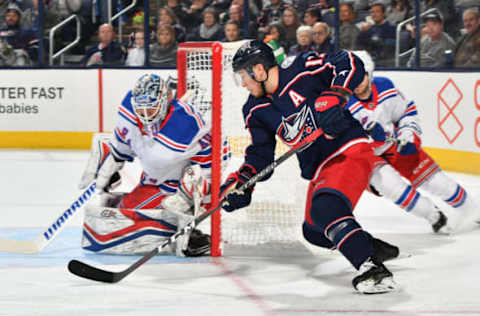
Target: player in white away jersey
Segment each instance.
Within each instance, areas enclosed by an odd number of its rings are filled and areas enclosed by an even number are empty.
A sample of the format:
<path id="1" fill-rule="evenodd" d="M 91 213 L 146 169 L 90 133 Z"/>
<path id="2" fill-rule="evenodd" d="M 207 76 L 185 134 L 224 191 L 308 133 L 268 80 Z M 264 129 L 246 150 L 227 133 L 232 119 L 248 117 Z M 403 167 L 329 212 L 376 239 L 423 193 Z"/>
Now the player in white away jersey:
<path id="1" fill-rule="evenodd" d="M 355 90 L 346 107 L 361 124 L 374 140 L 373 144 L 375 153 L 379 158 L 378 163 L 371 176 L 370 187 L 374 193 L 387 197 L 400 207 L 410 213 L 426 219 L 431 223 L 434 232 L 449 233 L 460 228 L 467 220 L 472 219 L 480 223 L 480 215 L 477 207 L 464 188 L 444 173 L 437 164 L 421 147 L 421 129 L 418 122 L 418 115 L 416 106 L 414 102 L 405 98 L 391 80 L 385 77 L 373 77 L 374 64 L 368 53 L 364 51 L 354 52 L 364 63 L 367 74 L 364 80 Z M 447 218 L 431 200 L 425 196 L 420 194 L 416 189 L 421 189 L 443 200 L 451 206 L 461 211 L 458 222 L 454 225 L 447 224 Z M 402 176 L 410 181 L 405 181 Z"/>
<path id="2" fill-rule="evenodd" d="M 198 205 L 208 203 L 211 169 L 211 139 L 210 130 L 198 113 L 187 103 L 171 98 L 172 92 L 169 83 L 156 74 L 145 74 L 136 83 L 134 88 L 128 92 L 118 109 L 116 125 L 112 136 L 96 135 L 92 144 L 92 153 L 81 181 L 80 187 L 86 187 L 91 181 L 96 180 L 97 198 L 87 205 L 85 214 L 82 247 L 90 251 L 108 253 L 138 253 L 147 252 L 157 247 L 162 240 L 169 237 L 191 220 Z M 112 194 L 108 192 L 119 177 L 118 172 L 126 162 L 132 162 L 135 158 L 139 160 L 143 169 L 139 184 L 131 192 L 124 194 Z M 191 234 L 177 241 L 173 248 L 177 255 L 197 256 L 209 251 L 210 237 L 195 229 Z"/>

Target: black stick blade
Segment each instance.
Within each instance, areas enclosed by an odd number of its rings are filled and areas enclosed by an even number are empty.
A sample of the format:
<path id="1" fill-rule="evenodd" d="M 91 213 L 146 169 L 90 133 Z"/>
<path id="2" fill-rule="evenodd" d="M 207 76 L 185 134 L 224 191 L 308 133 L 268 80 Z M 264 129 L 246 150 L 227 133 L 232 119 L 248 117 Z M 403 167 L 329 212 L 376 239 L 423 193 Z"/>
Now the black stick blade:
<path id="1" fill-rule="evenodd" d="M 96 281 L 110 283 L 115 283 L 121 280 L 123 277 L 121 274 L 119 279 L 118 277 L 118 273 L 108 271 L 99 269 L 79 261 L 75 260 L 71 260 L 68 264 L 68 270 L 72 273 L 80 277 Z"/>

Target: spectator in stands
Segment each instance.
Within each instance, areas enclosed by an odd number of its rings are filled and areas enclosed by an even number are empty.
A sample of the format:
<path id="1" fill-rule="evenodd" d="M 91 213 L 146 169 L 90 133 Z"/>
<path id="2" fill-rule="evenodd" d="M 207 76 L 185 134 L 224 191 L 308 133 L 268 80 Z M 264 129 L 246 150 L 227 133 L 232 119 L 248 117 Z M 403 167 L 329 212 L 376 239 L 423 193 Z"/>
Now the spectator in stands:
<path id="1" fill-rule="evenodd" d="M 224 29 L 225 37 L 222 42 L 231 42 L 241 40 L 241 35 L 240 26 L 237 21 L 231 20 L 230 20 L 225 23 Z"/>
<path id="2" fill-rule="evenodd" d="M 158 67 L 172 67 L 176 66 L 177 58 L 177 50 L 178 44 L 175 39 L 175 33 L 174 29 L 171 25 L 167 24 L 160 24 L 157 29 L 157 42 L 151 45 L 150 46 L 150 62 L 151 66 Z"/>
<path id="3" fill-rule="evenodd" d="M 339 19 L 340 23 L 339 32 L 340 33 L 339 40 L 339 49 L 353 50 L 355 46 L 355 42 L 360 30 L 355 24 L 355 15 L 352 3 L 343 3 L 339 5 Z"/>
<path id="4" fill-rule="evenodd" d="M 391 24 L 395 25 L 407 19 L 411 14 L 411 10 L 410 3 L 406 0 L 393 0 L 392 4 L 387 10 L 387 15 L 386 20 L 390 22 Z"/>
<path id="5" fill-rule="evenodd" d="M 426 25 L 426 34 L 421 38 L 420 49 L 420 65 L 424 67 L 441 67 L 446 65 L 447 61 L 447 56 L 453 52 L 455 45 L 455 43 L 449 35 L 443 31 L 443 18 L 440 12 L 435 11 L 424 16 L 423 19 Z M 407 66 L 412 67 L 415 63 L 415 50 L 410 57 Z"/>
<path id="6" fill-rule="evenodd" d="M 354 3 L 354 10 L 357 11 L 367 11 L 375 4 L 381 3 L 387 8 L 391 1 L 389 0 L 355 0 Z"/>
<path id="7" fill-rule="evenodd" d="M 186 32 L 185 28 L 181 25 L 179 20 L 175 13 L 170 7 L 166 6 L 161 8 L 158 11 L 158 18 L 159 24 L 167 24 L 171 25 L 174 29 L 175 31 L 176 41 L 179 43 L 184 42 L 186 39 Z"/>
<path id="8" fill-rule="evenodd" d="M 186 37 L 190 41 L 218 41 L 222 40 L 224 36 L 222 26 L 218 22 L 218 15 L 215 9 L 210 7 L 203 10 L 203 23 L 198 27 L 190 34 Z"/>
<path id="9" fill-rule="evenodd" d="M 37 62 L 38 54 L 38 46 L 39 40 L 36 32 L 31 29 L 25 28 L 20 23 L 22 12 L 18 5 L 12 2 L 8 5 L 4 16 L 6 24 L 5 26 L 0 28 L 0 44 L 1 48 L 0 53 L 0 64 L 7 66 L 21 66 L 34 64 Z"/>
<path id="10" fill-rule="evenodd" d="M 330 28 L 327 23 L 323 22 L 316 22 L 313 27 L 313 50 L 319 53 L 323 54 L 331 54 L 335 51 L 335 47 L 332 41 L 330 34 L 331 33 Z"/>
<path id="11" fill-rule="evenodd" d="M 480 67 L 480 19 L 479 10 L 475 8 L 470 8 L 465 10 L 462 17 L 464 26 L 466 33 L 461 37 L 456 45 L 454 58 L 455 62 L 455 66 L 460 67 Z"/>
<path id="12" fill-rule="evenodd" d="M 182 25 L 186 27 L 187 33 L 189 33 L 196 28 L 202 23 L 203 19 L 203 12 L 208 6 L 208 1 L 206 0 L 193 0 L 190 7 L 186 10 L 186 13 L 185 20 L 182 20 Z"/>
<path id="13" fill-rule="evenodd" d="M 138 29 L 134 31 L 134 46 L 128 50 L 128 53 L 125 65 L 130 66 L 143 66 L 145 63 L 145 51 L 144 44 L 145 46 L 144 35 L 144 30 L 142 29 Z"/>
<path id="14" fill-rule="evenodd" d="M 455 5 L 454 0 L 420 0 L 420 9 L 422 13 L 430 9 L 435 8 L 439 11 L 443 17 L 444 24 L 443 22 L 445 32 L 456 38 L 457 34 L 457 18 Z"/>
<path id="15" fill-rule="evenodd" d="M 286 33 L 286 38 L 287 46 L 290 47 L 296 44 L 297 39 L 296 38 L 296 33 L 298 28 L 301 24 L 296 10 L 292 7 L 287 7 L 283 12 L 282 18 L 280 22 L 282 26 Z"/>
<path id="16" fill-rule="evenodd" d="M 259 27 L 258 32 L 264 34 L 268 32 L 267 26 L 271 23 L 275 22 L 279 22 L 283 13 L 283 12 L 288 5 L 282 0 L 270 0 L 270 4 L 264 7 L 257 21 Z"/>
<path id="17" fill-rule="evenodd" d="M 61 11 L 58 1 L 47 0 L 43 0 L 44 7 L 43 26 L 43 33 L 47 33 L 50 28 L 57 24 L 61 22 L 62 18 L 64 18 L 67 16 Z M 38 4 L 39 0 L 33 0 L 23 11 L 22 18 L 21 22 L 24 27 L 32 28 L 38 31 L 39 25 Z"/>
<path id="18" fill-rule="evenodd" d="M 268 33 L 265 37 L 264 41 L 267 43 L 271 40 L 273 39 L 277 40 L 279 46 L 282 47 L 284 52 L 286 53 L 289 51 L 290 47 L 287 42 L 286 39 L 286 33 L 280 22 L 272 22 L 268 27 Z M 296 43 L 295 41 L 294 46 Z"/>
<path id="19" fill-rule="evenodd" d="M 103 24 L 99 26 L 98 32 L 98 36 L 100 43 L 94 46 L 87 50 L 85 55 L 80 64 L 87 66 L 98 65 L 123 65 L 125 58 L 126 54 L 126 50 L 121 44 L 114 40 L 115 38 L 115 34 L 112 25 L 108 24 Z"/>
<path id="20" fill-rule="evenodd" d="M 248 12 L 249 20 L 255 21 L 255 23 L 261 12 L 260 12 L 264 5 L 262 0 L 249 0 L 248 3 Z M 231 0 L 231 5 L 235 4 L 239 6 L 242 10 L 243 12 L 245 0 Z"/>
<path id="21" fill-rule="evenodd" d="M 371 54 L 377 65 L 382 66 L 393 66 L 393 60 L 396 35 L 396 27 L 386 20 L 385 15 L 385 5 L 380 2 L 373 4 L 370 10 L 371 16 L 371 23 L 368 22 L 363 24 L 357 37 L 355 47 L 359 50 L 366 50 Z"/>
<path id="22" fill-rule="evenodd" d="M 320 11 L 318 7 L 314 6 L 309 8 L 305 11 L 304 17 L 303 19 L 305 24 L 309 26 L 313 27 L 314 24 L 321 21 L 321 15 Z"/>
<path id="23" fill-rule="evenodd" d="M 309 8 L 316 5 L 320 1 L 316 0 L 293 0 L 292 3 L 293 6 L 298 14 L 299 17 L 302 17 L 308 8 Z"/>
<path id="24" fill-rule="evenodd" d="M 247 37 L 244 33 L 244 13 L 243 8 L 236 4 L 232 3 L 230 7 L 229 6 L 228 15 L 229 19 L 237 22 L 240 27 L 241 33 L 241 38 L 255 39 L 257 36 L 257 26 L 255 22 L 249 18 L 248 25 L 248 33 Z"/>
<path id="25" fill-rule="evenodd" d="M 175 14 L 175 15 L 179 21 L 185 21 L 187 15 L 186 11 L 183 7 L 179 2 L 179 0 L 167 0 L 167 2 L 166 6 L 170 8 Z"/>
<path id="26" fill-rule="evenodd" d="M 311 27 L 307 25 L 303 25 L 297 28 L 297 44 L 291 47 L 288 54 L 289 56 L 294 55 L 298 53 L 304 53 L 309 51 L 313 51 L 312 40 L 312 27 Z"/>

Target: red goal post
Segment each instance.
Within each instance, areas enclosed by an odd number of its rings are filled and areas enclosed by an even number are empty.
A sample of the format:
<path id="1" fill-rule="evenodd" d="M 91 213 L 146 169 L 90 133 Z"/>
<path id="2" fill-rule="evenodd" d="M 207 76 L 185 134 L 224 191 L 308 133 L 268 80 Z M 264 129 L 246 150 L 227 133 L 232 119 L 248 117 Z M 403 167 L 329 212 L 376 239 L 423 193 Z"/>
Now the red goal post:
<path id="1" fill-rule="evenodd" d="M 244 126 L 242 108 L 248 97 L 248 92 L 233 74 L 231 62 L 236 51 L 244 41 L 230 43 L 210 42 L 189 42 L 180 44 L 177 53 L 177 65 L 178 73 L 177 96 L 182 97 L 200 112 L 212 130 L 212 205 L 218 205 L 219 188 L 226 175 L 240 166 L 243 161 L 243 154 L 250 141 L 249 133 Z M 244 209 L 222 216 L 220 211 L 212 215 L 210 228 L 212 241 L 211 256 L 221 256 L 227 246 L 238 246 L 267 245 L 271 248 L 272 243 L 286 245 L 297 239 L 303 218 L 303 202 L 298 202 L 294 192 L 300 185 L 299 181 L 291 181 L 295 172 L 295 178 L 299 178 L 298 163 L 292 158 L 277 170 L 267 185 L 257 184 L 251 205 Z M 232 158 L 227 169 L 222 163 L 225 139 L 227 139 L 232 152 Z M 286 151 L 287 147 L 279 142 L 276 151 L 277 156 Z"/>

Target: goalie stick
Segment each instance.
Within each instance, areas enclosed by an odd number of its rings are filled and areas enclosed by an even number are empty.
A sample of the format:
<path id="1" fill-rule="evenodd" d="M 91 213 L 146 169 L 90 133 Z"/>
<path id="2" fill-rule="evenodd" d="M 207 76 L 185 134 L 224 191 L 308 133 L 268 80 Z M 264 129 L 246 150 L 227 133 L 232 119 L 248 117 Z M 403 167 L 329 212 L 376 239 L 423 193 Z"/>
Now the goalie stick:
<path id="1" fill-rule="evenodd" d="M 68 221 L 75 215 L 77 210 L 81 208 L 86 201 L 92 196 L 95 190 L 96 183 L 92 183 L 72 204 L 69 208 L 68 208 L 49 226 L 37 237 L 32 240 L 12 240 L 0 238 L 0 252 L 5 252 L 29 254 L 33 254 L 41 252 L 59 233 L 65 226 Z"/>
<path id="2" fill-rule="evenodd" d="M 110 283 L 117 283 L 123 279 L 153 257 L 159 253 L 161 249 L 177 240 L 181 236 L 190 231 L 207 218 L 222 208 L 225 202 L 225 196 L 215 208 L 206 211 L 197 216 L 188 224 L 180 230 L 171 236 L 164 242 L 160 245 L 146 254 L 123 271 L 113 272 L 97 268 L 77 260 L 71 260 L 68 265 L 68 270 L 72 273 L 80 277 L 96 281 Z M 319 129 L 305 138 L 303 141 L 292 148 L 251 178 L 238 189 L 242 192 L 249 188 L 268 174 L 273 171 L 276 167 L 295 154 L 301 151 L 307 147 L 320 136 L 324 133 Z"/>

